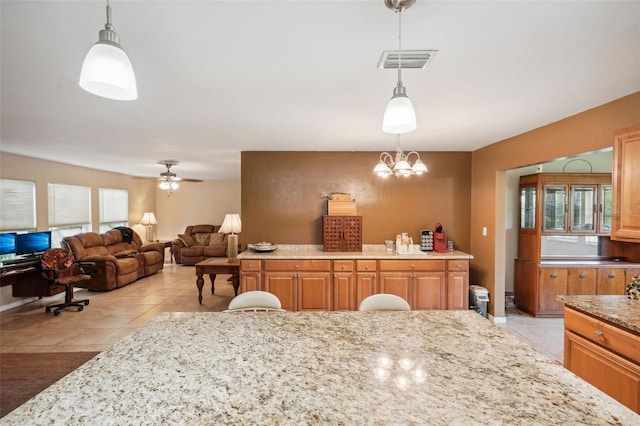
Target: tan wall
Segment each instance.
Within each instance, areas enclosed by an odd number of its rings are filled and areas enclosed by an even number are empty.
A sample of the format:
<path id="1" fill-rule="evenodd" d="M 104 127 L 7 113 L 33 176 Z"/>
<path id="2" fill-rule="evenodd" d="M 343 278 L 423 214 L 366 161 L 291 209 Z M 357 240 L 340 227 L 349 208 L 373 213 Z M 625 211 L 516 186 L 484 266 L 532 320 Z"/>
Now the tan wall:
<path id="1" fill-rule="evenodd" d="M 496 311 L 495 299 L 504 293 L 504 275 L 505 265 L 504 244 L 499 244 L 504 240 L 505 220 L 503 200 L 506 186 L 505 171 L 511 169 L 534 164 L 542 163 L 558 158 L 610 147 L 613 141 L 613 132 L 640 123 L 640 91 L 623 98 L 529 132 L 480 149 L 472 153 L 473 169 L 472 173 L 471 212 L 471 251 L 475 258 L 472 262 L 471 281 L 486 286 L 494 297 L 490 298 L 489 311 L 496 316 L 504 316 L 504 305 L 500 302 Z M 482 236 L 482 226 L 488 227 L 488 236 Z"/>
<path id="2" fill-rule="evenodd" d="M 244 244 L 262 240 L 280 243 L 322 244 L 322 215 L 327 213 L 327 194 L 334 192 L 347 192 L 356 200 L 357 214 L 363 216 L 363 243 L 368 244 L 382 244 L 385 239 L 394 239 L 397 233 L 408 232 L 418 244 L 420 229 L 433 229 L 435 222 L 441 222 L 450 239 L 454 240 L 460 250 L 469 251 L 469 227 L 471 154 L 467 152 L 425 152 L 419 154 L 429 169 L 428 174 L 406 178 L 390 177 L 384 180 L 371 173 L 379 158 L 379 152 L 242 152 L 242 209 L 243 231 L 242 240 Z"/>

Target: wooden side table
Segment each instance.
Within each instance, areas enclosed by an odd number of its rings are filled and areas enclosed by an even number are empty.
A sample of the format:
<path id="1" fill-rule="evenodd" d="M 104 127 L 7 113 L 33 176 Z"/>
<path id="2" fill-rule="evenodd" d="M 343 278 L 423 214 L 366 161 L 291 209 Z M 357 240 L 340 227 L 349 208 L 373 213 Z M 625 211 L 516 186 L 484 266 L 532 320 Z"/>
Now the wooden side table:
<path id="1" fill-rule="evenodd" d="M 209 274 L 211 285 L 211 294 L 214 294 L 215 288 L 215 279 L 217 274 L 232 274 L 230 280 L 234 288 L 235 294 L 237 297 L 239 285 L 239 269 L 240 263 L 237 259 L 230 263 L 227 257 L 220 257 L 218 258 L 210 258 L 200 262 L 195 265 L 197 279 L 196 284 L 198 289 L 199 295 L 198 294 L 199 303 L 202 304 L 202 291 L 204 284 L 203 274 Z"/>

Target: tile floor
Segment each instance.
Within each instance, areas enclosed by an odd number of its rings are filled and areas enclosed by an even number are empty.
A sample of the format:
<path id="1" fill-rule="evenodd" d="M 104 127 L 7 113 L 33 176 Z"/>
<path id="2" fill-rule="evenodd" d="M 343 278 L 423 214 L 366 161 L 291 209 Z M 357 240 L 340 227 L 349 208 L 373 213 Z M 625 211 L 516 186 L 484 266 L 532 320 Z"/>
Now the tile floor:
<path id="1" fill-rule="evenodd" d="M 74 295 L 78 299 L 89 298 L 91 303 L 80 313 L 73 309 L 65 310 L 57 317 L 44 313 L 44 306 L 63 300 L 63 295 L 40 300 L 0 313 L 0 352 L 51 352 L 102 351 L 137 328 L 145 324 L 159 313 L 168 311 L 211 312 L 225 310 L 234 294 L 233 288 L 227 281 L 228 275 L 217 275 L 215 294 L 211 294 L 209 280 L 205 282 L 202 305 L 198 304 L 194 267 L 166 263 L 162 271 L 117 290 L 103 293 L 77 289 Z M 563 319 L 534 318 L 510 309 L 506 324 L 498 324 L 541 352 L 562 363 L 563 357 Z"/>

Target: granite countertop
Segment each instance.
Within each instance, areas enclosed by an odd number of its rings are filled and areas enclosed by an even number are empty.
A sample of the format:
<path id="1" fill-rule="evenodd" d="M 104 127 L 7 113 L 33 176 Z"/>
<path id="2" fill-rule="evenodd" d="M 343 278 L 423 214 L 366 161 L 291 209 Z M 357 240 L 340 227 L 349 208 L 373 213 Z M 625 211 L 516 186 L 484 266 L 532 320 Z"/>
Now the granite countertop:
<path id="1" fill-rule="evenodd" d="M 539 264 L 541 267 L 550 266 L 554 267 L 559 266 L 586 265 L 586 266 L 619 267 L 623 268 L 634 267 L 639 267 L 640 263 L 628 262 L 622 260 L 610 259 L 597 260 L 593 259 L 589 260 L 585 259 L 557 259 L 553 260 L 547 259 L 543 259 Z"/>
<path id="2" fill-rule="evenodd" d="M 1 424 L 171 424 L 194 425 L 223 424 L 295 425 L 306 424 L 349 425 L 374 424 L 484 425 L 640 424 L 638 415 L 473 311 L 414 311 L 408 312 L 172 313 L 164 313 L 123 339 L 0 420 Z"/>
<path id="3" fill-rule="evenodd" d="M 566 305 L 596 317 L 615 324 L 630 331 L 640 334 L 640 301 L 629 298 L 623 295 L 603 295 L 599 296 L 595 295 L 560 295 L 556 297 Z"/>
<path id="4" fill-rule="evenodd" d="M 430 252 L 422 252 L 418 250 L 411 253 L 404 253 L 386 252 L 384 245 L 363 245 L 363 250 L 360 252 L 325 252 L 322 245 L 278 245 L 276 250 L 269 252 L 258 252 L 248 249 L 237 256 L 241 259 L 368 259 L 397 260 L 412 259 L 435 260 L 446 260 L 473 259 L 472 255 L 456 250 L 452 252 L 440 253 L 434 251 Z"/>

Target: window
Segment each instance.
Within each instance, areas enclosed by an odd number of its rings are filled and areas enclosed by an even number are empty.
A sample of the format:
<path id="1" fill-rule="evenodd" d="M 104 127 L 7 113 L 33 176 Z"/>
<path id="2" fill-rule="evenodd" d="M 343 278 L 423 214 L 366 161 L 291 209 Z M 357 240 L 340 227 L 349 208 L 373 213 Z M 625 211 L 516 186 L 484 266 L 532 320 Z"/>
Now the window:
<path id="1" fill-rule="evenodd" d="M 128 191 L 126 190 L 106 188 L 99 188 L 100 229 L 101 234 L 119 226 L 128 226 Z"/>
<path id="2" fill-rule="evenodd" d="M 49 228 L 52 232 L 52 247 L 59 247 L 63 237 L 73 235 L 91 230 L 91 188 L 84 186 L 61 184 L 56 184 L 48 183 L 48 203 Z"/>
<path id="3" fill-rule="evenodd" d="M 0 231 L 31 231 L 36 229 L 36 211 L 35 182 L 31 181 L 7 179 L 0 179 Z"/>

